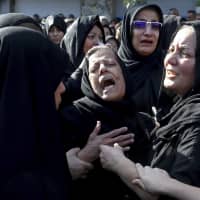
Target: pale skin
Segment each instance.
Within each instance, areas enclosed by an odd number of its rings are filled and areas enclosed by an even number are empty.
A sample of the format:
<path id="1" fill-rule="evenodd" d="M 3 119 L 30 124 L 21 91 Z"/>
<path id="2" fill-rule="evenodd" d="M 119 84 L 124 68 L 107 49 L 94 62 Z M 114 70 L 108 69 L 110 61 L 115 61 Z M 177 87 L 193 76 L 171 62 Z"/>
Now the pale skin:
<path id="1" fill-rule="evenodd" d="M 85 54 L 87 53 L 89 49 L 90 49 L 94 46 L 96 46 L 103 43 L 103 35 L 101 29 L 97 26 L 95 25 L 90 31 L 87 36 L 84 42 L 83 50 Z"/>
<path id="2" fill-rule="evenodd" d="M 64 35 L 64 32 L 60 30 L 60 29 L 55 26 L 52 26 L 49 31 L 48 36 L 52 42 L 56 44 L 60 44 L 61 41 Z"/>
<path id="3" fill-rule="evenodd" d="M 176 35 L 176 36 L 170 45 L 169 49 L 164 61 L 164 65 L 166 73 L 164 81 L 164 87 L 165 87 L 170 90 L 181 96 L 182 96 L 188 91 L 192 88 L 194 80 L 195 72 L 194 74 L 195 62 L 195 56 L 196 40 L 196 36 L 193 28 L 192 27 L 184 26 Z"/>
<path id="4" fill-rule="evenodd" d="M 149 24 L 145 29 L 141 29 L 133 28 L 133 32 L 132 33 L 133 35 L 132 44 L 135 49 L 139 54 L 143 56 L 147 56 L 153 53 L 155 50 L 156 49 L 159 37 L 159 30 L 153 30 Z M 141 10 L 136 16 L 134 20 L 151 21 L 158 21 L 159 23 L 159 18 L 157 13 L 153 10 L 149 9 L 143 9 L 145 10 Z"/>
<path id="5" fill-rule="evenodd" d="M 143 167 L 141 164 L 136 164 L 136 167 L 140 178 L 138 179 L 133 180 L 132 183 L 139 186 L 143 189 L 151 193 L 156 194 L 168 195 L 169 196 L 177 199 L 178 200 L 199 200 L 200 190 L 198 187 L 191 186 L 187 184 L 185 184 L 175 179 L 170 177 L 166 171 L 158 168 L 152 168 L 148 166 Z"/>
<path id="6" fill-rule="evenodd" d="M 105 101 L 118 101 L 122 99 L 124 97 L 125 93 L 125 82 L 122 71 L 120 67 L 120 65 L 112 49 L 108 47 L 101 47 L 89 56 L 88 60 L 89 62 L 89 79 L 94 92 L 98 96 Z"/>
<path id="7" fill-rule="evenodd" d="M 105 145 L 101 145 L 100 147 L 101 151 L 100 156 L 101 163 L 103 167 L 104 168 L 113 172 L 117 174 L 127 186 L 137 193 L 138 196 L 143 200 L 157 200 L 158 196 L 145 191 L 135 184 L 132 184 L 132 180 L 138 179 L 139 177 L 135 163 L 126 157 L 123 153 L 122 149 L 119 145 L 115 145 L 115 147 L 113 147 Z"/>

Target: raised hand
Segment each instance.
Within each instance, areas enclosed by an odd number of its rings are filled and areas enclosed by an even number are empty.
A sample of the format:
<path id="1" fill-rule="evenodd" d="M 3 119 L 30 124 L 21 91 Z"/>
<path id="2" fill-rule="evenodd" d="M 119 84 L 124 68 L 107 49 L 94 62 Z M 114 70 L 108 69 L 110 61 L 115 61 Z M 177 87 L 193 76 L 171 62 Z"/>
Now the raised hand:
<path id="1" fill-rule="evenodd" d="M 90 135 L 88 139 L 87 143 L 84 148 L 80 151 L 78 155 L 81 159 L 86 161 L 91 162 L 95 160 L 99 157 L 99 153 L 100 151 L 99 146 L 103 144 L 108 145 L 113 145 L 114 143 L 118 143 L 123 147 L 127 147 L 134 141 L 133 139 L 134 135 L 131 133 L 126 133 L 128 129 L 126 128 L 128 127 L 124 127 L 117 129 L 115 129 L 107 133 L 106 133 L 99 135 L 98 135 L 100 131 L 101 127 L 101 123 L 98 120 L 96 126 L 93 131 Z"/>

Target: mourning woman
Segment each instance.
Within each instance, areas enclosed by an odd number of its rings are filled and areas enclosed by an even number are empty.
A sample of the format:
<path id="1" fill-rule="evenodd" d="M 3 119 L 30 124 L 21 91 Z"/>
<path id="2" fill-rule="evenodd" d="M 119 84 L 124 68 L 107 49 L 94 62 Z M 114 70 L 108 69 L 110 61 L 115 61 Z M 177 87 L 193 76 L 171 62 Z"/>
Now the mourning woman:
<path id="1" fill-rule="evenodd" d="M 60 53 L 60 48 L 54 45 L 40 33 L 27 28 L 11 27 L 0 28 L 0 155 L 1 159 L 0 172 L 0 198 L 6 200 L 17 199 L 26 200 L 24 199 L 42 200 L 46 199 L 51 200 L 64 200 L 69 199 L 69 191 L 71 179 L 61 139 L 61 134 L 58 119 L 54 94 L 64 74 L 65 60 Z"/>
<path id="2" fill-rule="evenodd" d="M 80 89 L 81 84 L 82 72 L 81 65 L 80 65 L 84 57 L 88 50 L 94 46 L 96 46 L 105 42 L 104 30 L 100 22 L 99 16 L 97 15 L 93 15 L 89 16 L 82 16 L 78 18 L 71 24 L 62 40 L 61 45 L 66 51 L 68 57 L 67 66 L 64 83 L 66 88 L 66 96 L 65 100 L 70 102 L 83 96 L 83 95 Z"/>
<path id="3" fill-rule="evenodd" d="M 46 18 L 45 23 L 45 32 L 48 38 L 54 43 L 59 46 L 62 39 L 66 32 L 66 30 L 67 26 L 64 20 L 61 16 L 57 15 L 50 15 Z"/>
<path id="4" fill-rule="evenodd" d="M 200 91 L 199 87 L 200 83 L 200 58 L 199 49 L 200 43 L 199 39 L 200 31 L 200 24 L 198 21 L 194 22 L 186 22 L 181 26 L 179 28 L 173 37 L 164 61 L 165 72 L 164 87 L 165 87 L 176 94 L 178 99 L 177 101 L 170 110 L 170 112 L 161 119 L 159 127 L 152 131 L 151 136 L 153 147 L 149 157 L 149 165 L 152 167 L 157 167 L 166 170 L 172 178 L 174 178 L 186 184 L 199 187 L 200 185 L 200 161 L 199 157 L 200 147 L 199 143 L 200 141 L 200 112 L 199 108 L 200 104 Z M 130 184 L 131 180 L 140 178 L 135 170 L 135 164 L 123 156 L 123 153 L 119 151 L 115 151 L 116 149 L 103 146 L 102 149 L 102 162 L 106 168 L 114 171 L 119 174 L 126 183 L 134 190 L 136 190 L 137 185 Z M 165 195 L 161 195 L 159 199 L 174 199 Z M 143 190 L 145 188 L 139 188 Z"/>
<path id="5" fill-rule="evenodd" d="M 83 77 L 81 87 L 84 97 L 78 100 L 73 102 L 73 106 L 69 106 L 62 109 L 63 120 L 67 126 L 66 128 L 65 141 L 66 150 L 75 146 L 80 146 L 82 149 L 79 154 L 80 158 L 88 162 L 91 162 L 95 165 L 93 171 L 89 173 L 86 179 L 77 181 L 75 184 L 75 200 L 84 197 L 87 199 L 93 199 L 92 191 L 96 194 L 101 187 L 101 192 L 94 199 L 123 199 L 127 196 L 129 191 L 116 176 L 103 170 L 99 164 L 99 145 L 102 144 L 112 145 L 116 142 L 125 147 L 130 145 L 130 150 L 126 152 L 129 158 L 139 162 L 146 163 L 146 157 L 149 146 L 148 136 L 146 132 L 145 121 L 144 122 L 145 116 L 137 114 L 133 106 L 130 106 L 131 102 L 129 98 L 130 93 L 129 92 L 131 86 L 127 83 L 129 82 L 126 70 L 113 49 L 107 46 L 102 45 L 91 48 L 86 55 L 85 62 L 83 69 Z M 110 138 L 106 137 L 102 133 L 108 132 L 119 127 L 127 127 L 122 134 L 110 134 Z M 89 135 L 96 123 L 96 121 L 101 121 L 101 130 L 99 135 L 94 135 L 90 138 Z M 91 144 L 94 137 L 99 138 L 95 144 Z M 133 140 L 130 132 L 134 132 L 134 145 L 132 145 Z M 90 144 L 90 148 L 84 146 L 89 143 Z M 87 141 L 89 137 L 89 142 Z"/>
<path id="6" fill-rule="evenodd" d="M 131 77 L 132 99 L 135 104 L 138 111 L 143 111 L 152 114 L 152 106 L 156 107 L 158 102 L 163 71 L 162 56 L 160 46 L 160 36 L 163 19 L 163 14 L 159 6 L 152 4 L 147 4 L 140 6 L 130 6 L 126 12 L 123 18 L 122 23 L 121 41 L 118 53 L 119 56 L 124 63 Z"/>

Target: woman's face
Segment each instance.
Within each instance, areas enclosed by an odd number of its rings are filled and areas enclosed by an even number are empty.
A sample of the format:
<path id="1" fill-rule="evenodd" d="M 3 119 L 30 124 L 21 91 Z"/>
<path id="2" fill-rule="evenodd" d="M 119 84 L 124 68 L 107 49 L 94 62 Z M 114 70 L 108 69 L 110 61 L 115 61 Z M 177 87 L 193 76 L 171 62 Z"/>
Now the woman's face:
<path id="1" fill-rule="evenodd" d="M 122 99 L 124 97 L 125 93 L 125 83 L 121 68 L 114 53 L 112 49 L 108 48 L 104 49 L 98 50 L 93 54 L 89 57 L 89 78 L 90 82 L 95 94 L 105 101 L 118 101 Z"/>
<path id="2" fill-rule="evenodd" d="M 64 32 L 60 30 L 60 29 L 55 26 L 52 26 L 49 31 L 48 34 L 49 39 L 54 43 L 56 44 L 60 44 L 61 41 L 64 35 Z"/>
<path id="3" fill-rule="evenodd" d="M 153 53 L 157 46 L 159 37 L 160 27 L 153 26 L 149 23 L 146 24 L 146 26 L 141 26 L 136 22 L 138 21 L 155 22 L 159 22 L 159 17 L 156 11 L 149 9 L 146 9 L 142 10 L 136 15 L 134 21 L 137 23 L 133 23 L 132 26 L 133 30 L 132 35 L 132 44 L 134 48 L 139 54 L 143 56 L 147 56 Z"/>
<path id="4" fill-rule="evenodd" d="M 63 82 L 60 82 L 60 83 L 57 88 L 54 94 L 54 96 L 56 107 L 57 111 L 62 101 L 61 95 L 66 91 L 64 90 L 66 90 L 64 85 Z"/>
<path id="5" fill-rule="evenodd" d="M 185 25 L 185 27 L 178 31 L 174 39 L 170 45 L 169 49 L 164 61 L 164 65 L 166 73 L 165 76 L 164 82 L 164 86 L 170 90 L 174 91 L 177 94 L 182 96 L 190 90 L 193 86 L 194 81 L 195 77 L 195 56 L 196 40 L 196 36 L 195 32 L 193 28 L 188 26 L 186 27 Z"/>
<path id="6" fill-rule="evenodd" d="M 95 25 L 88 34 L 85 40 L 83 50 L 85 54 L 86 54 L 88 50 L 92 48 L 92 47 L 100 44 L 103 43 L 103 35 L 101 29 L 97 26 Z"/>

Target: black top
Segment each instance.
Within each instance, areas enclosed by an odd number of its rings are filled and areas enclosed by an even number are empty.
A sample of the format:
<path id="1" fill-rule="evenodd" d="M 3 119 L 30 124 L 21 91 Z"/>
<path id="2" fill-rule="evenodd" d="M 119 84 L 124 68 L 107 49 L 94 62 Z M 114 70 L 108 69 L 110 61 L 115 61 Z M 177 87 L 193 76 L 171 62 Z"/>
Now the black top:
<path id="1" fill-rule="evenodd" d="M 163 21 L 163 15 L 161 10 L 159 6 L 152 4 L 147 4 L 138 7 L 132 6 L 129 7 L 123 18 L 122 24 L 121 41 L 119 49 L 118 54 L 121 59 L 125 64 L 125 66 L 129 72 L 131 78 L 132 94 L 132 98 L 136 105 L 137 110 L 147 112 L 151 114 L 152 106 L 157 106 L 158 100 L 163 71 L 162 60 L 162 55 L 160 47 L 160 41 L 159 41 L 156 49 L 151 55 L 147 56 L 142 56 L 136 51 L 132 45 L 132 29 L 132 23 L 136 15 L 142 10 L 146 8 L 151 8 L 155 10 L 158 14 L 160 23 L 164 22 Z"/>
<path id="2" fill-rule="evenodd" d="M 67 165 L 63 147 L 61 141 L 60 127 L 58 121 L 54 97 L 54 93 L 64 73 L 64 59 L 60 53 L 60 49 L 53 44 L 40 33 L 27 28 L 17 27 L 8 27 L 0 29 L 0 156 L 1 160 L 0 171 L 0 199 L 34 199 L 45 200 L 43 199 L 55 200 L 68 199 L 68 187 L 71 179 L 68 173 Z"/>

